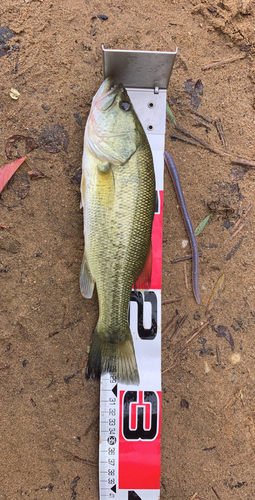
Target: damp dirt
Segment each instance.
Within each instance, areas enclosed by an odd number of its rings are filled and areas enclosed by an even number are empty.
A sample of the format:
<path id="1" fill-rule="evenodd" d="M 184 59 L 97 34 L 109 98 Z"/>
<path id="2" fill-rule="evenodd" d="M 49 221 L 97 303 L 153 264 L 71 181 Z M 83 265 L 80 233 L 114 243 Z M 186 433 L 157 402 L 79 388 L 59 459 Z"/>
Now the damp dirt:
<path id="1" fill-rule="evenodd" d="M 197 239 L 200 253 L 200 282 L 201 304 L 197 306 L 192 293 L 190 260 L 174 263 L 170 262 L 190 255 L 186 232 L 170 178 L 165 170 L 162 290 L 163 300 L 182 297 L 182 302 L 165 304 L 162 309 L 162 328 L 166 326 L 178 312 L 181 317 L 188 315 L 175 340 L 169 341 L 175 327 L 162 338 L 162 370 L 174 367 L 162 374 L 162 461 L 161 500 L 187 500 L 193 497 L 202 500 L 254 500 L 255 490 L 255 367 L 255 332 L 254 206 L 247 217 L 248 223 L 230 240 L 231 231 L 240 216 L 254 201 L 255 172 L 253 168 L 232 163 L 230 159 L 240 157 L 253 162 L 255 157 L 254 62 L 255 5 L 253 1 L 215 0 L 122 2 L 74 0 L 2 0 L 0 15 L 0 167 L 9 162 L 5 150 L 8 139 L 14 136 L 31 137 L 36 144 L 0 196 L 0 382 L 1 405 L 0 500 L 41 499 L 59 500 L 63 499 L 94 500 L 98 498 L 98 442 L 99 383 L 85 383 L 87 349 L 99 314 L 96 294 L 88 302 L 80 295 L 79 274 L 83 251 L 82 213 L 80 209 L 79 187 L 84 128 L 93 96 L 103 79 L 101 45 L 114 49 L 178 51 L 168 91 L 168 102 L 178 124 L 226 155 L 222 155 L 172 137 L 178 132 L 168 116 L 166 130 L 166 148 L 172 155 L 177 165 L 190 215 L 195 228 L 207 215 L 212 214 L 206 226 Z M 224 286 L 215 299 L 210 314 L 215 319 L 176 358 L 174 353 L 196 329 L 208 320 L 206 309 L 218 280 L 224 274 Z M 24 156 L 26 143 L 23 139 L 10 143 L 12 159 Z M 11 88 L 21 93 L 16 101 L 10 97 Z M 32 170 L 43 174 L 31 176 Z"/>

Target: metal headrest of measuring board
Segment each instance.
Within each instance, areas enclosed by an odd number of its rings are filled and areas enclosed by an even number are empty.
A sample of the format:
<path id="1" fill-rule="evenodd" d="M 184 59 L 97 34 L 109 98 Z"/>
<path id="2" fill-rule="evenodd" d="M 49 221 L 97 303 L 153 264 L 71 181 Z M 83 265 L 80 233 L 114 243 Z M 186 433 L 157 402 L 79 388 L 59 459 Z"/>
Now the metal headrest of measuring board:
<path id="1" fill-rule="evenodd" d="M 114 76 L 113 85 L 122 82 L 124 86 L 128 88 L 153 89 L 159 89 L 166 90 L 168 86 L 173 66 L 177 52 L 177 47 L 175 52 L 141 51 L 115 50 L 107 49 L 106 50 L 102 44 L 104 78 L 110 76 Z"/>

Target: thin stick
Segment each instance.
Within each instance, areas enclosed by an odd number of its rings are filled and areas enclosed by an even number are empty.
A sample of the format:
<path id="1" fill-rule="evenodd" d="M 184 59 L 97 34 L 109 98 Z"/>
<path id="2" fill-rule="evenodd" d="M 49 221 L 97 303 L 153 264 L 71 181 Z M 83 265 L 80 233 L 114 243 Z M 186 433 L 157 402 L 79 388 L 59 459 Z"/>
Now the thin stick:
<path id="1" fill-rule="evenodd" d="M 170 262 L 173 264 L 183 261 L 190 260 L 192 259 L 192 256 L 185 256 L 185 257 L 172 260 Z M 203 256 L 202 255 L 202 254 L 199 250 L 198 254 L 199 252 L 199 257 Z"/>
<path id="2" fill-rule="evenodd" d="M 162 301 L 161 305 L 164 305 L 172 303 L 179 302 L 182 300 L 182 297 L 177 298 L 169 299 Z"/>
<path id="3" fill-rule="evenodd" d="M 202 65 L 201 69 L 204 71 L 205 70 L 215 67 L 222 66 L 222 65 L 230 63 L 240 59 L 244 59 L 246 56 L 246 54 L 241 54 L 243 55 L 234 56 L 229 58 L 216 61 L 212 61 L 212 62 L 206 65 Z"/>
<path id="4" fill-rule="evenodd" d="M 252 204 L 250 205 L 249 206 L 246 212 L 245 211 L 245 215 L 244 213 L 242 217 L 244 218 L 242 219 L 246 218 L 246 217 L 252 208 L 253 205 Z"/>
<path id="5" fill-rule="evenodd" d="M 214 488 L 213 486 L 212 489 L 218 499 L 219 500 L 221 500 L 221 498 L 218 494 Z"/>
<path id="6" fill-rule="evenodd" d="M 255 314 L 247 297 L 244 297 L 244 299 L 248 306 L 253 317 L 255 317 Z"/>
<path id="7" fill-rule="evenodd" d="M 167 333 L 168 333 L 172 326 L 174 326 L 179 319 L 180 317 L 180 315 L 177 310 L 176 313 L 176 315 L 171 321 L 165 328 L 162 333 L 161 336 L 162 337 Z"/>
<path id="8" fill-rule="evenodd" d="M 255 162 L 254 162 L 250 160 L 239 158 L 233 158 L 235 159 L 231 159 L 231 163 L 237 164 L 249 167 L 251 168 L 255 168 Z"/>
<path id="9" fill-rule="evenodd" d="M 235 232 L 236 229 L 239 225 L 246 217 L 250 211 L 253 205 L 252 204 L 250 205 L 245 213 L 243 213 L 242 204 L 241 202 L 239 209 L 238 210 L 239 214 L 241 212 L 240 218 L 230 230 L 230 232 L 231 234 Z"/>
<path id="10" fill-rule="evenodd" d="M 200 144 L 196 141 L 192 139 L 188 138 L 184 136 L 180 136 L 179 134 L 171 134 L 171 138 L 173 139 L 177 139 L 187 143 L 190 144 L 197 146 L 201 146 L 201 144 Z"/>
<path id="11" fill-rule="evenodd" d="M 243 220 L 242 216 L 241 216 L 230 230 L 230 232 L 229 230 L 230 234 L 233 234 L 242 221 Z"/>
<path id="12" fill-rule="evenodd" d="M 169 366 L 169 368 L 162 371 L 162 375 L 163 374 L 171 370 L 175 367 L 176 367 L 178 363 L 173 364 L 170 368 Z"/>
<path id="13" fill-rule="evenodd" d="M 241 202 L 239 207 L 238 210 L 238 214 L 241 218 L 243 215 L 243 203 Z"/>
<path id="14" fill-rule="evenodd" d="M 185 314 L 182 318 L 177 325 L 175 330 L 173 334 L 170 339 L 170 342 L 172 342 L 176 339 L 181 328 L 188 316 L 188 314 Z"/>
<path id="15" fill-rule="evenodd" d="M 183 351 L 189 343 L 193 341 L 196 336 L 203 330 L 213 321 L 213 317 L 210 317 L 206 323 L 198 328 L 184 343 L 179 349 L 174 352 L 174 355 L 176 355 Z"/>
<path id="16" fill-rule="evenodd" d="M 200 119 L 195 116 L 192 116 L 191 114 L 191 118 L 197 122 L 199 124 L 205 127 L 206 128 L 211 130 L 212 128 L 212 127 L 209 123 L 204 121 Z"/>
<path id="17" fill-rule="evenodd" d="M 2 370 L 10 368 L 10 365 L 5 365 L 7 366 L 0 367 L 0 370 Z"/>
<path id="18" fill-rule="evenodd" d="M 177 123 L 176 126 L 177 129 L 193 139 L 202 146 L 207 149 L 213 152 L 222 156 L 230 156 L 230 154 L 229 154 L 211 146 L 207 143 L 199 138 L 195 135 L 191 133 L 179 125 Z M 177 138 L 181 140 L 185 140 L 180 136 L 176 135 L 175 137 Z M 191 142 L 189 141 L 184 141 L 187 142 Z M 174 137 L 175 136 L 172 136 L 170 137 Z M 193 144 L 192 141 L 191 144 Z"/>
<path id="19" fill-rule="evenodd" d="M 221 365 L 221 363 L 220 350 L 218 345 L 216 341 L 216 347 L 217 361 L 218 365 Z"/>
<path id="20" fill-rule="evenodd" d="M 76 320 L 71 321 L 65 325 L 62 326 L 57 330 L 54 331 L 48 334 L 50 335 L 48 337 L 50 338 L 57 334 L 61 331 L 65 329 L 67 329 L 72 325 L 78 323 L 80 320 L 81 322 L 82 317 L 81 317 Z"/>
<path id="21" fill-rule="evenodd" d="M 211 146 L 207 143 L 201 140 L 193 134 L 192 135 L 189 131 L 184 132 L 185 129 L 182 129 L 184 134 L 185 133 L 186 133 L 192 137 L 195 139 L 193 139 L 182 136 L 178 134 L 171 134 L 171 138 L 173 139 L 177 139 L 192 145 L 203 147 L 216 154 L 221 155 L 219 156 L 231 157 L 231 155 L 218 149 Z M 245 159 L 229 158 L 231 159 L 231 163 L 246 166 L 250 168 L 255 168 L 255 163 L 250 160 Z M 180 131 L 181 127 L 176 124 L 177 127 Z"/>
<path id="22" fill-rule="evenodd" d="M 219 118 L 218 117 L 215 121 L 215 125 L 219 135 L 220 139 L 222 143 L 223 147 L 226 147 L 226 142 L 225 137 L 222 126 L 221 119 Z"/>
<path id="23" fill-rule="evenodd" d="M 197 491 L 189 500 L 195 500 L 198 493 Z"/>
<path id="24" fill-rule="evenodd" d="M 78 457 L 79 456 L 74 456 L 73 459 L 74 461 L 83 463 L 90 466 L 97 467 L 97 464 L 89 460 Z"/>
<path id="25" fill-rule="evenodd" d="M 184 271 L 185 284 L 187 291 L 188 289 L 188 283 L 187 270 L 186 261 L 183 263 Z"/>
<path id="26" fill-rule="evenodd" d="M 171 260 L 171 263 L 174 264 L 182 261 L 191 260 L 192 258 L 192 256 L 185 256 L 187 257 L 180 258 L 173 260 Z"/>
<path id="27" fill-rule="evenodd" d="M 232 240 L 243 228 L 243 227 L 251 220 L 247 219 L 230 237 L 229 239 Z"/>
<path id="28" fill-rule="evenodd" d="M 192 111 L 193 114 L 195 114 L 204 120 L 209 123 L 213 123 L 213 119 L 211 119 L 203 115 L 196 110 L 192 109 L 189 107 L 187 108 L 191 111 Z"/>

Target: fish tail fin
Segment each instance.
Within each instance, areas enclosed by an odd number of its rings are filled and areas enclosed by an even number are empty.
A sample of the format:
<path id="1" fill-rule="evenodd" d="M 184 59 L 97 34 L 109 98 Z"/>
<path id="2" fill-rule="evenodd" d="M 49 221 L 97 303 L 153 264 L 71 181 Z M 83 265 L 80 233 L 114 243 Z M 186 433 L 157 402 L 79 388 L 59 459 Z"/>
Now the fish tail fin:
<path id="1" fill-rule="evenodd" d="M 100 337 L 96 328 L 93 336 L 92 343 L 90 347 L 89 357 L 86 372 L 86 380 L 100 379 L 101 374 L 109 373 L 115 376 L 117 381 L 127 384 L 132 384 L 139 385 L 139 376 L 132 337 L 130 332 L 125 336 L 125 340 L 121 342 L 108 342 Z"/>

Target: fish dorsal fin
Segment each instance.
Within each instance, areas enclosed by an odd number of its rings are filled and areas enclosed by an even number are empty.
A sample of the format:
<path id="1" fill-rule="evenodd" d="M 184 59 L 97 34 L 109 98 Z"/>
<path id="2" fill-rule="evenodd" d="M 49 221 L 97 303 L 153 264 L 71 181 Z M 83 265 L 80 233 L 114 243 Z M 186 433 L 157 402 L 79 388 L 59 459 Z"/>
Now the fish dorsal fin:
<path id="1" fill-rule="evenodd" d="M 150 243 L 150 246 L 146 261 L 145 262 L 144 266 L 140 274 L 135 280 L 134 285 L 134 289 L 148 289 L 150 288 L 152 273 L 152 264 L 153 260 L 152 251 L 152 243 Z"/>
<path id="2" fill-rule="evenodd" d="M 95 282 L 92 277 L 89 267 L 84 254 L 81 267 L 80 278 L 80 286 L 81 294 L 86 298 L 92 298 Z"/>

